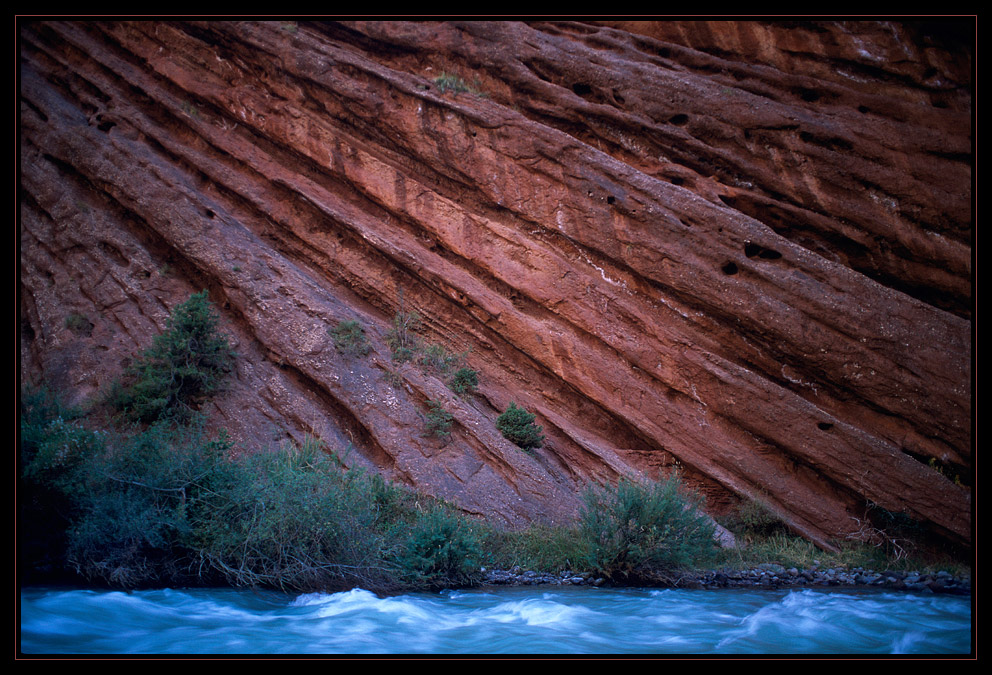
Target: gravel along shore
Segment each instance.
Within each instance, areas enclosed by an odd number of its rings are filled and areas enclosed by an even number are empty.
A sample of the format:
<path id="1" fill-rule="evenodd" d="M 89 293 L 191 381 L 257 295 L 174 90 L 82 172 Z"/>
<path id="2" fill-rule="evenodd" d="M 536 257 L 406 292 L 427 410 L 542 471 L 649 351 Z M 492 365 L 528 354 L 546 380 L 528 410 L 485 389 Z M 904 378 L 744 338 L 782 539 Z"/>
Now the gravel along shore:
<path id="1" fill-rule="evenodd" d="M 660 586 L 701 589 L 716 588 L 755 588 L 774 589 L 786 587 L 870 587 L 886 589 L 967 595 L 971 592 L 970 578 L 958 578 L 947 572 L 925 573 L 887 570 L 880 572 L 858 568 L 851 569 L 817 568 L 800 570 L 771 563 L 749 569 L 709 571 L 679 574 Z M 483 585 L 506 586 L 545 585 L 568 586 L 589 586 L 614 585 L 592 574 L 567 571 L 555 574 L 536 572 L 515 567 L 509 570 L 484 570 Z"/>

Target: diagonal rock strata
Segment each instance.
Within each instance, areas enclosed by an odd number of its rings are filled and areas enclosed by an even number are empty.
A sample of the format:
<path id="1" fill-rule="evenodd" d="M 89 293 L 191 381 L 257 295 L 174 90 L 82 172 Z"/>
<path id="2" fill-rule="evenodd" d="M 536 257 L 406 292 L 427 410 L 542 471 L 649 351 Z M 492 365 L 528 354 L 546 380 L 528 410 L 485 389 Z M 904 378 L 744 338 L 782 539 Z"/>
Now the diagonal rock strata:
<path id="1" fill-rule="evenodd" d="M 514 525 L 571 518 L 586 482 L 681 467 L 717 513 L 742 498 L 762 497 L 798 531 L 824 545 L 851 532 L 867 501 L 918 519 L 955 544 L 970 541 L 971 393 L 971 111 L 960 50 L 939 49 L 900 24 L 815 25 L 715 24 L 702 36 L 695 27 L 558 23 L 27 22 L 21 25 L 21 374 L 53 379 L 80 397 L 94 394 L 163 326 L 170 307 L 197 288 L 209 288 L 243 353 L 236 380 L 212 413 L 252 449 L 312 430 L 350 451 L 348 460 L 452 500 L 468 511 Z M 393 362 L 384 338 L 401 303 L 425 317 L 424 339 L 469 355 L 483 382 L 479 397 L 458 400 L 431 372 Z M 550 442 L 532 457 L 511 446 L 494 428 L 495 418 L 512 400 L 538 414 Z M 362 360 L 336 353 L 326 329 L 347 318 L 363 321 L 375 351 Z M 442 399 L 457 423 L 448 444 L 423 437 L 421 417 L 427 399 Z M 877 57 L 867 63 L 851 47 L 865 42 L 941 73 Z M 459 72 L 473 91 L 441 92 L 434 78 Z M 89 336 L 66 330 L 64 317 L 75 310 L 93 323 Z M 801 50 L 791 41 L 804 31 L 834 36 Z M 966 484 L 956 484 L 932 465 L 955 468 Z M 765 52 L 754 48 L 757 31 L 771 37 Z"/>

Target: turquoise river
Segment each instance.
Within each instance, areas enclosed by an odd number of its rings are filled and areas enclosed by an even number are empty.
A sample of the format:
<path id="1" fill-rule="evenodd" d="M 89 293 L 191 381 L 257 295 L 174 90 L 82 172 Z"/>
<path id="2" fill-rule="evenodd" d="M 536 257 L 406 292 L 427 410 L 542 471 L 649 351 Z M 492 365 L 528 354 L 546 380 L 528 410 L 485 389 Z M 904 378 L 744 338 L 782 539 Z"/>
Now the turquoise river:
<path id="1" fill-rule="evenodd" d="M 318 655 L 383 655 L 636 654 L 645 655 L 852 654 L 969 655 L 972 648 L 972 597 L 849 589 L 729 590 L 629 589 L 562 587 L 514 587 L 381 597 L 362 590 L 323 594 L 295 594 L 233 589 L 193 590 L 174 589 L 125 592 L 80 589 L 26 588 L 20 592 L 20 650 L 23 655 L 311 654 Z"/>

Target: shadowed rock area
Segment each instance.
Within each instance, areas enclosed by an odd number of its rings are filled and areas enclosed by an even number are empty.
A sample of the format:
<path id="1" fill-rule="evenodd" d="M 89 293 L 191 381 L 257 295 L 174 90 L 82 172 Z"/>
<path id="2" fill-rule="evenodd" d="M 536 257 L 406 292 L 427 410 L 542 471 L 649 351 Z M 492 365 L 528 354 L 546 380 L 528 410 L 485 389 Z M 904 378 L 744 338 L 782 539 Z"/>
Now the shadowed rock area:
<path id="1" fill-rule="evenodd" d="M 316 432 L 352 466 L 365 466 L 509 527 L 571 519 L 587 483 L 680 469 L 717 515 L 744 499 L 760 498 L 796 531 L 823 545 L 856 532 L 869 504 L 909 516 L 953 544 L 970 545 L 972 465 L 972 22 L 664 22 L 597 24 L 570 22 L 43 22 L 20 23 L 20 374 L 23 382 L 46 381 L 78 403 L 98 397 L 163 327 L 172 307 L 206 287 L 239 354 L 235 375 L 205 412 L 250 452 Z M 416 311 L 423 319 L 420 339 L 466 357 L 481 381 L 477 395 L 457 397 L 433 370 L 393 361 L 386 337 L 396 313 Z M 536 414 L 548 440 L 530 455 L 503 438 L 494 423 L 511 401 Z M 339 352 L 327 330 L 348 319 L 362 322 L 373 349 L 365 356 Z M 423 434 L 428 399 L 441 401 L 455 422 L 446 441 Z"/>

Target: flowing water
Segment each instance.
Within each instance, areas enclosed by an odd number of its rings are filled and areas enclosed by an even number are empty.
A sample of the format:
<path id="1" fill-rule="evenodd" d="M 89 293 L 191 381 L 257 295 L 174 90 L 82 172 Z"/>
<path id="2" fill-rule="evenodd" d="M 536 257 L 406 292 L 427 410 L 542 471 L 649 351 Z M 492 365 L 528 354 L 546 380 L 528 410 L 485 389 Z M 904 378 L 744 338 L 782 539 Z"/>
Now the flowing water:
<path id="1" fill-rule="evenodd" d="M 26 654 L 765 654 L 968 654 L 971 648 L 971 597 L 856 590 L 685 590 L 518 587 L 493 590 L 452 591 L 381 598 L 362 590 L 328 594 L 292 595 L 253 590 L 159 590 L 132 592 L 30 588 L 21 592 L 21 651 Z"/>

